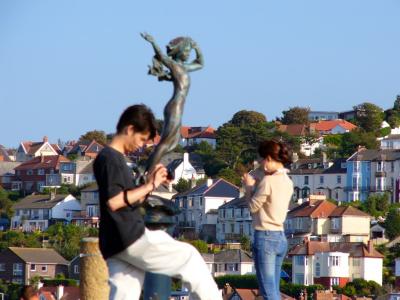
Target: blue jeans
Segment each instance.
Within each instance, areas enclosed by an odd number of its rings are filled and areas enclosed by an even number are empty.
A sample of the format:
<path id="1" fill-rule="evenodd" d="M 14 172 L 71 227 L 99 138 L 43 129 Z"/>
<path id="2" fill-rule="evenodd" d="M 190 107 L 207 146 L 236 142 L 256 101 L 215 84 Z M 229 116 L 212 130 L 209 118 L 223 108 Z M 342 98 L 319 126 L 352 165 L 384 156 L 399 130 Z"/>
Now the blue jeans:
<path id="1" fill-rule="evenodd" d="M 282 264 L 287 252 L 287 241 L 283 231 L 265 231 L 255 230 L 254 234 L 253 251 L 253 255 L 256 272 L 257 277 L 261 294 L 264 300 L 279 300 L 281 299 L 279 287 L 280 287 L 280 277 Z"/>

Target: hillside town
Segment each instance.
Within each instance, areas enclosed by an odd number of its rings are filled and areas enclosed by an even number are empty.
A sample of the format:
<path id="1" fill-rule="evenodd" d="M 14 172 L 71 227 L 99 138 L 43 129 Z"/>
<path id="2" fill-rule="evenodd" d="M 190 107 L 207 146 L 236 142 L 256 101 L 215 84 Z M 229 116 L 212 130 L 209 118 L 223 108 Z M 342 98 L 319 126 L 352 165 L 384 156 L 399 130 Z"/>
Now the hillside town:
<path id="1" fill-rule="evenodd" d="M 314 111 L 307 107 L 294 107 L 282 112 L 282 117 L 269 122 L 261 112 L 240 110 L 228 121 L 216 129 L 209 126 L 182 126 L 180 143 L 175 150 L 164 157 L 162 162 L 173 176 L 170 184 L 161 186 L 152 193 L 169 200 L 179 211 L 174 215 L 173 237 L 194 245 L 201 253 L 226 299 L 258 299 L 252 253 L 252 220 L 240 179 L 244 172 L 257 172 L 258 166 L 255 148 L 260 141 L 271 137 L 287 143 L 292 148 L 292 163 L 286 166 L 295 187 L 285 224 L 285 232 L 289 245 L 281 276 L 282 299 L 344 299 L 349 298 L 398 299 L 400 291 L 400 97 L 396 97 L 393 108 L 385 110 L 372 103 L 363 103 L 346 112 Z M 93 171 L 93 161 L 113 135 L 94 130 L 84 134 L 76 141 L 51 141 L 45 136 L 40 141 L 21 141 L 18 146 L 0 145 L 0 293 L 12 299 L 19 285 L 34 284 L 38 286 L 41 299 L 79 299 L 80 261 L 79 242 L 84 237 L 97 236 L 99 224 L 99 193 Z M 161 137 L 157 136 L 141 150 L 126 156 L 126 163 L 133 168 L 142 164 Z M 171 295 L 171 299 L 188 299 L 187 289 L 178 283 Z"/>

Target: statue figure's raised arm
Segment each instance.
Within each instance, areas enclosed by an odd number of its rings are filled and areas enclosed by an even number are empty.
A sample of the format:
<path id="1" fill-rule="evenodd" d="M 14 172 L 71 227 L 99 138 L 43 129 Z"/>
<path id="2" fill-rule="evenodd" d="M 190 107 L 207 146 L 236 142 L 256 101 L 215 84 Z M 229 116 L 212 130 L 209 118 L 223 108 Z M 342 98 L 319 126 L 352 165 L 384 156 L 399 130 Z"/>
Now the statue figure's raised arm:
<path id="1" fill-rule="evenodd" d="M 203 55 L 200 48 L 195 41 L 192 40 L 191 43 L 192 49 L 194 49 L 196 54 L 196 58 L 190 63 L 185 65 L 186 70 L 190 72 L 192 71 L 196 71 L 204 67 L 204 60 Z"/>

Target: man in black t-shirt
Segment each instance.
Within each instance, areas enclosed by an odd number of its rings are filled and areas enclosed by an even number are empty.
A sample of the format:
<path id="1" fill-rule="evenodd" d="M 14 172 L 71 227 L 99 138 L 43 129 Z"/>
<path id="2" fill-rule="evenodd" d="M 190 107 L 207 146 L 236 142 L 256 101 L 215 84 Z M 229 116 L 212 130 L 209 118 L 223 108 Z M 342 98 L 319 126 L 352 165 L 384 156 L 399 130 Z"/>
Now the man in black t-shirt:
<path id="1" fill-rule="evenodd" d="M 95 177 L 99 187 L 100 209 L 100 228 L 99 232 L 100 250 L 109 268 L 110 300 L 135 300 L 139 299 L 144 278 L 144 273 L 147 271 L 180 278 L 190 286 L 194 299 L 217 300 L 222 298 L 207 266 L 198 251 L 189 244 L 180 242 L 173 239 L 166 233 L 160 230 L 151 231 L 146 229 L 139 207 L 150 193 L 160 185 L 167 182 L 167 169 L 159 163 L 147 176 L 147 183 L 135 187 L 131 172 L 126 163 L 125 158 L 126 153 L 133 152 L 144 146 L 149 139 L 153 139 L 156 133 L 156 125 L 154 116 L 149 108 L 143 105 L 134 105 L 127 108 L 121 116 L 117 125 L 117 132 L 110 144 L 99 153 L 93 165 Z"/>

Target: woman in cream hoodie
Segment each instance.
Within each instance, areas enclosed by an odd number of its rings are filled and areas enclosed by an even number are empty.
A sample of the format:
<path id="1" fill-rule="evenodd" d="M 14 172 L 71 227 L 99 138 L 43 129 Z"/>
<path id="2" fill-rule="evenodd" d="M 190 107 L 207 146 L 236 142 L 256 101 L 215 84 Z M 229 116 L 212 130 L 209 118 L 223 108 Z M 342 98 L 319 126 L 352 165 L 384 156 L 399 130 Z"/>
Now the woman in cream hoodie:
<path id="1" fill-rule="evenodd" d="M 293 183 L 287 174 L 288 170 L 283 167 L 290 162 L 290 156 L 287 147 L 282 143 L 271 140 L 260 142 L 258 152 L 262 160 L 260 168 L 264 171 L 265 175 L 257 185 L 255 180 L 250 174 L 244 174 L 243 181 L 246 191 L 246 196 L 253 221 L 254 232 L 253 249 L 253 255 L 259 287 L 262 295 L 264 299 L 273 300 L 281 299 L 279 289 L 281 268 L 283 260 L 286 255 L 287 249 L 287 241 L 284 232 L 284 223 L 293 191 Z"/>

